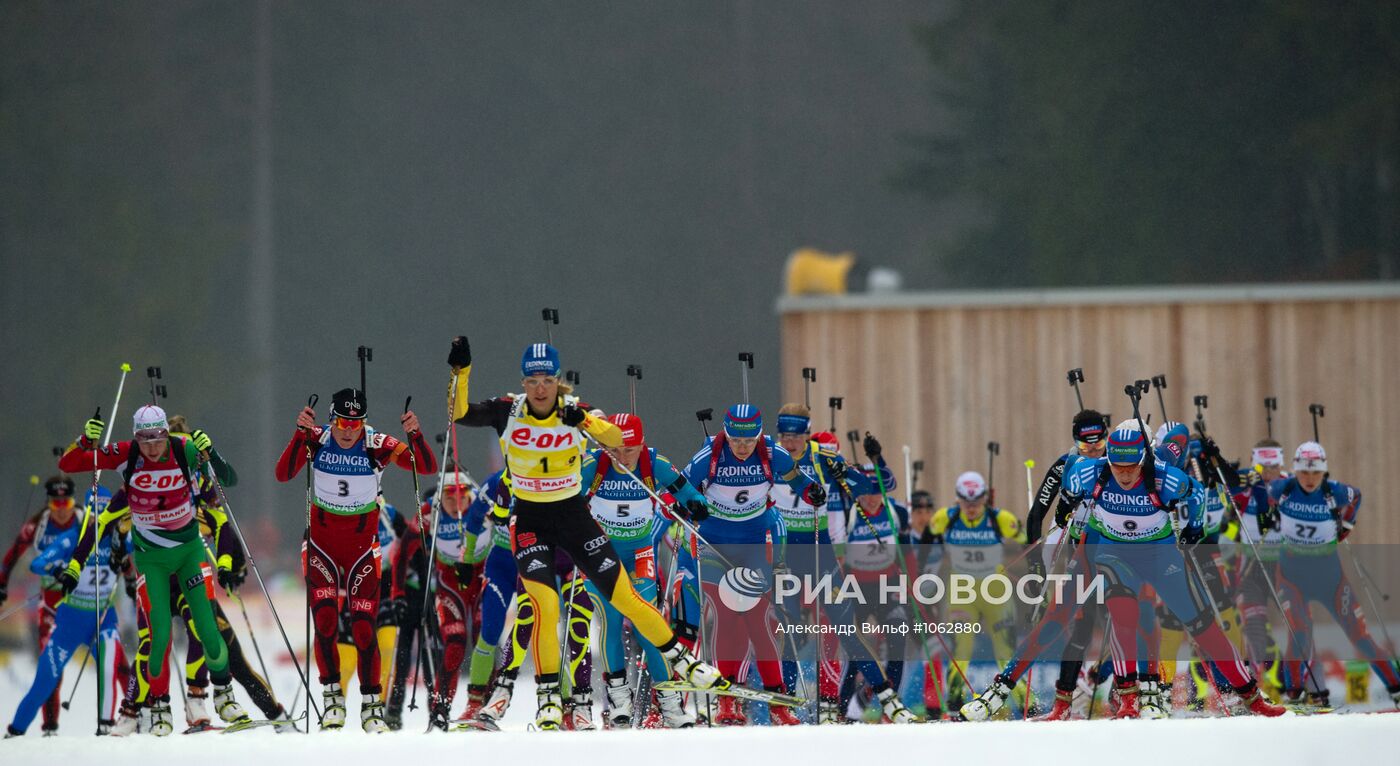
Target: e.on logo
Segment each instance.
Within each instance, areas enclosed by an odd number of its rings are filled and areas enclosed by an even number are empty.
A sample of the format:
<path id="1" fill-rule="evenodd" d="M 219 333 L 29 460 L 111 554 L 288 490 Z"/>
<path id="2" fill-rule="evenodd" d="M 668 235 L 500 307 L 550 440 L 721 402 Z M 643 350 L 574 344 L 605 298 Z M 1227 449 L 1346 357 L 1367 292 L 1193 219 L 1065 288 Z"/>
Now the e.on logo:
<path id="1" fill-rule="evenodd" d="M 518 446 L 524 447 L 531 446 L 539 450 L 546 450 L 554 448 L 563 448 L 573 446 L 575 442 L 575 437 L 572 431 L 558 434 L 548 431 L 539 432 L 536 436 L 530 428 L 519 428 L 511 432 L 511 441 Z"/>
<path id="2" fill-rule="evenodd" d="M 160 491 L 173 489 L 181 485 L 182 480 L 178 471 L 167 471 L 163 472 L 143 472 L 132 478 L 131 485 L 138 489 Z"/>

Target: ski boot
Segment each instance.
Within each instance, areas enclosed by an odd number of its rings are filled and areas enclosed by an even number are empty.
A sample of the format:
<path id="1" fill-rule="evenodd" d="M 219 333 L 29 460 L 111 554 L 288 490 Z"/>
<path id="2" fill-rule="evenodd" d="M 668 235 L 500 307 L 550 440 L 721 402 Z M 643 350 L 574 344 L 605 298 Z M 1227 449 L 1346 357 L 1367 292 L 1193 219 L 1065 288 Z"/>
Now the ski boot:
<path id="1" fill-rule="evenodd" d="M 1135 679 L 1130 681 L 1118 683 L 1115 689 L 1118 697 L 1118 705 L 1114 711 L 1113 717 L 1118 719 L 1139 717 L 1139 702 L 1137 681 Z"/>
<path id="2" fill-rule="evenodd" d="M 440 700 L 434 700 L 429 703 L 430 712 L 429 727 L 442 731 L 447 731 L 449 727 L 450 706 L 446 701 Z"/>
<path id="3" fill-rule="evenodd" d="M 1011 687 L 1007 685 L 999 674 L 989 688 L 961 707 L 959 712 L 963 719 L 971 721 L 984 721 L 989 719 L 1005 707 L 1006 700 L 1011 694 Z"/>
<path id="4" fill-rule="evenodd" d="M 273 724 L 274 731 L 279 734 L 294 732 L 298 731 L 295 722 L 291 720 L 290 716 L 284 707 L 279 706 L 277 713 L 273 720 L 277 722 Z"/>
<path id="5" fill-rule="evenodd" d="M 1139 681 L 1138 692 L 1139 709 L 1138 718 L 1153 720 L 1166 718 L 1170 715 L 1163 703 L 1163 696 L 1159 682 L 1154 680 Z"/>
<path id="6" fill-rule="evenodd" d="M 1248 712 L 1254 715 L 1269 717 L 1279 716 L 1286 712 L 1286 708 L 1269 701 L 1258 689 L 1256 683 L 1252 682 L 1237 690 L 1241 703 Z"/>
<path id="7" fill-rule="evenodd" d="M 109 731 L 110 736 L 119 737 L 131 735 L 137 732 L 140 721 L 140 715 L 139 710 L 131 708 L 123 703 L 120 709 L 118 719 Z"/>
<path id="8" fill-rule="evenodd" d="M 323 712 L 320 726 L 321 730 L 338 730 L 343 728 L 346 720 L 346 700 L 339 683 L 332 683 L 325 686 L 323 690 Z"/>
<path id="9" fill-rule="evenodd" d="M 661 719 L 666 728 L 677 729 L 690 728 L 695 725 L 696 719 L 685 707 L 684 695 L 678 691 L 657 691 L 656 696 L 656 706 L 660 711 Z"/>
<path id="10" fill-rule="evenodd" d="M 794 710 L 790 707 L 773 703 L 768 703 L 770 726 L 794 726 L 801 725 L 801 721 L 795 714 Z M 767 688 L 768 692 L 785 693 L 781 686 Z"/>
<path id="11" fill-rule="evenodd" d="M 1067 691 L 1056 688 L 1053 705 L 1050 711 L 1043 715 L 1032 719 L 1038 721 L 1063 721 L 1072 719 L 1074 691 Z"/>
<path id="12" fill-rule="evenodd" d="M 535 727 L 542 731 L 556 731 L 563 728 L 563 710 L 559 682 L 537 682 L 537 715 L 535 721 Z"/>
<path id="13" fill-rule="evenodd" d="M 460 722 L 475 721 L 486 703 L 488 687 L 484 686 L 470 685 L 468 688 L 467 703 L 463 712 L 456 720 Z"/>
<path id="14" fill-rule="evenodd" d="M 830 698 L 822 698 L 818 700 L 817 720 L 819 725 L 837 725 L 845 723 L 841 715 L 839 700 Z"/>
<path id="15" fill-rule="evenodd" d="M 1400 709 L 1400 686 L 1392 689 L 1387 690 L 1393 702 L 1397 709 Z"/>
<path id="16" fill-rule="evenodd" d="M 614 728 L 623 728 L 631 726 L 633 711 L 632 690 L 627 681 L 625 671 L 614 677 L 605 677 L 608 708 L 605 715 L 609 725 Z"/>
<path id="17" fill-rule="evenodd" d="M 380 694 L 363 694 L 360 713 L 362 729 L 364 732 L 374 734 L 385 733 L 389 731 L 387 724 L 384 719 L 385 704 Z"/>
<path id="18" fill-rule="evenodd" d="M 58 734 L 58 727 L 56 723 L 51 725 L 45 725 L 41 727 L 41 736 L 45 738 L 50 737 L 56 737 Z"/>
<path id="19" fill-rule="evenodd" d="M 899 697 L 897 689 L 890 687 L 879 692 L 877 698 L 880 703 L 884 719 L 893 724 L 904 724 L 915 723 L 919 721 L 918 717 L 906 707 Z"/>
<path id="20" fill-rule="evenodd" d="M 502 674 L 498 678 L 495 686 L 488 700 L 478 713 L 478 717 L 493 722 L 497 722 L 504 717 L 511 703 L 515 677 L 510 675 Z"/>
<path id="21" fill-rule="evenodd" d="M 150 728 L 151 734 L 160 737 L 168 736 L 173 730 L 171 707 L 168 697 L 164 697 L 151 703 L 150 708 L 151 723 Z"/>
<path id="22" fill-rule="evenodd" d="M 236 701 L 231 683 L 229 684 L 214 684 L 214 707 L 216 712 L 225 723 L 235 723 L 248 722 L 251 718 L 244 708 Z"/>
<path id="23" fill-rule="evenodd" d="M 661 654 L 679 679 L 700 689 L 727 689 L 731 682 L 723 677 L 717 668 L 698 659 L 680 641 L 674 641 L 672 646 Z"/>
<path id="24" fill-rule="evenodd" d="M 208 728 L 211 721 L 208 704 L 208 693 L 204 688 L 191 686 L 188 690 L 188 694 L 185 701 L 185 711 L 187 728 L 195 729 Z"/>
<path id="25" fill-rule="evenodd" d="M 743 701 L 730 696 L 718 696 L 716 700 L 717 711 L 714 720 L 715 724 L 722 726 L 741 726 L 747 724 L 747 719 L 743 709 Z"/>
<path id="26" fill-rule="evenodd" d="M 564 719 L 565 728 L 572 731 L 583 731 L 594 730 L 595 726 L 592 717 L 592 695 L 591 690 L 583 689 L 574 692 L 569 699 Z"/>
<path id="27" fill-rule="evenodd" d="M 111 719 L 102 719 L 98 721 L 97 736 L 108 736 L 113 728 L 115 722 Z"/>
<path id="28" fill-rule="evenodd" d="M 7 725 L 4 739 L 8 739 L 23 736 L 24 732 L 17 730 L 11 725 Z"/>

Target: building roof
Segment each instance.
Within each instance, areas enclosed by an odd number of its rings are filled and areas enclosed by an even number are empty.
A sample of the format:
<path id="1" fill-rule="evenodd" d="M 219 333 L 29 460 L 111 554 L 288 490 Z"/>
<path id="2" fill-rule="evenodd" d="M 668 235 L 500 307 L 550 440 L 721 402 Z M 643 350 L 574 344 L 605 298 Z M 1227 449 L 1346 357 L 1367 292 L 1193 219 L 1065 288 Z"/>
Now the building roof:
<path id="1" fill-rule="evenodd" d="M 1220 285 L 1172 285 L 1160 287 L 1138 286 L 1086 288 L 981 289 L 860 293 L 830 295 L 780 296 L 775 307 L 779 314 L 808 312 L 964 308 L 1011 308 L 1092 305 L 1104 306 L 1129 304 L 1158 305 L 1170 304 L 1390 300 L 1400 300 L 1400 281 L 1372 281 L 1368 282 L 1268 283 Z"/>

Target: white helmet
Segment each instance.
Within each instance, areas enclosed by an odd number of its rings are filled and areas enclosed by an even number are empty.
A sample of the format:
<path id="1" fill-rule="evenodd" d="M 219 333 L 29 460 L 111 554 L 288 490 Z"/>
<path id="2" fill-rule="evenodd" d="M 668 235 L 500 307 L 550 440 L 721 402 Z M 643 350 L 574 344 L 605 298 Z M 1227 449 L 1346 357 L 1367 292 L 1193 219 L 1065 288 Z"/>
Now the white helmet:
<path id="1" fill-rule="evenodd" d="M 146 405 L 137 409 L 133 416 L 133 433 L 139 441 L 160 441 L 168 436 L 169 426 L 166 414 L 163 409 L 155 405 Z"/>
<path id="2" fill-rule="evenodd" d="M 971 501 L 978 499 L 986 495 L 988 489 L 986 481 L 982 475 L 975 471 L 968 471 L 958 475 L 955 486 L 955 493 L 959 499 Z"/>
<path id="3" fill-rule="evenodd" d="M 1326 451 L 1318 442 L 1308 441 L 1299 445 L 1295 451 L 1293 467 L 1293 472 L 1304 471 L 1328 471 Z"/>

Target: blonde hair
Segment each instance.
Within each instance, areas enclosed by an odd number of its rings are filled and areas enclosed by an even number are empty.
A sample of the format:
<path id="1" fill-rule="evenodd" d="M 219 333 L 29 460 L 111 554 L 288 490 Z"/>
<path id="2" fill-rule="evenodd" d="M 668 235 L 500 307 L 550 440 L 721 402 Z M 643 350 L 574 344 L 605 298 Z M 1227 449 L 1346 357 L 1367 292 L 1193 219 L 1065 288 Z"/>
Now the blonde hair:
<path id="1" fill-rule="evenodd" d="M 188 425 L 185 416 L 177 414 L 173 415 L 168 418 L 168 430 L 172 433 L 189 433 Z"/>
<path id="2" fill-rule="evenodd" d="M 796 415 L 810 419 L 811 415 L 810 408 L 802 403 L 789 403 L 782 406 L 778 414 L 781 415 Z"/>

